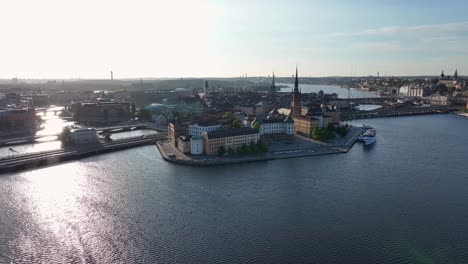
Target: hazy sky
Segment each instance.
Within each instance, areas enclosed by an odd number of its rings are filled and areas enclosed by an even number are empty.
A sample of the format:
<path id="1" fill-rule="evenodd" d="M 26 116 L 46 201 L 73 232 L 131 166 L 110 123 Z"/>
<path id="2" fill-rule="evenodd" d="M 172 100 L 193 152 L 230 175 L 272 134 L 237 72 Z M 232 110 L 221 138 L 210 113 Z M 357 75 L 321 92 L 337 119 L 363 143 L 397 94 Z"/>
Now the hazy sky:
<path id="1" fill-rule="evenodd" d="M 429 0 L 413 1 L 333 1 L 293 0 L 287 1 L 257 0 L 215 0 L 211 1 L 143 0 L 1 0 L 0 31 L 2 35 L 0 43 L 0 78 L 108 78 L 112 69 L 116 78 L 138 77 L 239 76 L 246 73 L 250 76 L 269 75 L 274 70 L 278 76 L 291 76 L 297 63 L 301 76 L 359 75 L 375 74 L 378 70 L 381 75 L 436 75 L 443 69 L 451 75 L 457 67 L 460 74 L 468 74 L 468 1 Z"/>

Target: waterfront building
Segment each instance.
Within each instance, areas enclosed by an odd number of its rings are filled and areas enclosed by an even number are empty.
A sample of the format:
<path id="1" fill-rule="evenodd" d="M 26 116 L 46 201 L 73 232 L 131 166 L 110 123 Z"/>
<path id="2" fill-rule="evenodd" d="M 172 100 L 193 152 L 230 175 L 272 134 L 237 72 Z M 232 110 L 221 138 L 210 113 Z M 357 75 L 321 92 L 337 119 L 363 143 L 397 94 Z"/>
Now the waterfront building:
<path id="1" fill-rule="evenodd" d="M 190 154 L 195 155 L 199 155 L 203 153 L 203 137 L 199 135 L 195 135 L 190 138 Z"/>
<path id="2" fill-rule="evenodd" d="M 243 127 L 245 128 L 239 128 L 227 130 L 221 130 L 208 132 L 204 132 L 202 135 L 204 139 L 204 150 L 207 155 L 212 155 L 217 154 L 220 148 L 222 147 L 226 150 L 230 149 L 235 149 L 240 148 L 243 144 L 248 145 L 252 142 L 257 143 L 260 138 L 260 135 L 258 131 L 252 128 Z"/>
<path id="3" fill-rule="evenodd" d="M 177 140 L 177 148 L 180 152 L 185 153 L 189 153 L 191 149 L 190 140 L 191 139 L 187 136 L 179 136 Z"/>
<path id="4" fill-rule="evenodd" d="M 16 108 L 12 108 L 0 109 L 0 136 L 7 136 L 25 133 L 31 133 L 36 130 L 37 126 L 37 120 L 36 113 L 34 108 L 24 107 L 20 107 Z"/>
<path id="5" fill-rule="evenodd" d="M 251 128 L 259 127 L 258 128 L 260 135 L 267 135 L 280 134 L 293 135 L 295 130 L 294 129 L 294 120 L 289 116 L 285 118 L 272 118 L 256 119 L 252 121 Z"/>
<path id="6" fill-rule="evenodd" d="M 98 138 L 96 129 L 92 128 L 85 128 L 77 126 L 72 126 L 70 130 L 70 132 L 69 139 L 72 144 L 79 145 L 94 144 L 98 143 Z"/>
<path id="7" fill-rule="evenodd" d="M 427 96 L 428 92 L 428 89 L 420 86 L 409 86 L 407 87 L 408 91 L 408 96 L 413 97 L 423 97 Z"/>
<path id="8" fill-rule="evenodd" d="M 183 124 L 171 123 L 169 123 L 168 128 L 168 138 L 170 142 L 171 143 L 175 146 L 177 146 L 177 138 L 179 138 L 181 136 L 186 136 L 187 134 L 187 126 Z"/>
<path id="9" fill-rule="evenodd" d="M 333 122 L 331 117 L 323 113 L 314 113 L 309 116 L 316 119 L 319 121 L 319 128 L 322 128 L 329 127 L 327 126 Z"/>
<path id="10" fill-rule="evenodd" d="M 301 116 L 301 91 L 299 90 L 298 73 L 297 66 L 296 69 L 295 82 L 294 87 L 292 92 L 291 105 L 291 112 L 293 117 L 300 116 Z"/>
<path id="11" fill-rule="evenodd" d="M 430 96 L 426 99 L 429 99 L 430 103 L 430 104 L 437 105 L 450 105 L 451 103 L 451 99 L 452 99 L 450 95 L 446 95 L 434 94 Z"/>
<path id="12" fill-rule="evenodd" d="M 75 120 L 79 122 L 86 123 L 114 123 L 126 121 L 131 118 L 130 107 L 130 103 L 125 101 L 116 101 L 105 99 L 98 99 L 97 101 L 91 102 L 80 102 L 72 104 L 71 109 L 73 113 Z"/>
<path id="13" fill-rule="evenodd" d="M 218 130 L 222 127 L 221 126 L 220 122 L 214 121 L 207 121 L 205 122 L 199 122 L 191 124 L 188 127 L 188 134 L 192 136 L 197 135 L 202 135 L 203 132 L 208 132 Z"/>
<path id="14" fill-rule="evenodd" d="M 312 130 L 316 128 L 319 128 L 321 124 L 320 120 L 316 118 L 308 116 L 297 116 L 299 117 L 294 117 L 295 131 L 298 134 L 303 136 L 310 137 Z M 323 120 L 322 123 L 323 125 Z"/>

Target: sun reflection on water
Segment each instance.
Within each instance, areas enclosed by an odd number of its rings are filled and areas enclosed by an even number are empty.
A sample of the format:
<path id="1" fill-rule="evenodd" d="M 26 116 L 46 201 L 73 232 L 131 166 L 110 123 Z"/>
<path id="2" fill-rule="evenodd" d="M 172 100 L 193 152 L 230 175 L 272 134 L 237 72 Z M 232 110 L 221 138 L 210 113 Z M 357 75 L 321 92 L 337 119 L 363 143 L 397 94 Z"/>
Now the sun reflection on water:
<path id="1" fill-rule="evenodd" d="M 29 187 L 24 195 L 29 197 L 31 202 L 31 206 L 38 223 L 43 227 L 48 229 L 58 235 L 60 235 L 60 232 L 67 229 L 67 223 L 76 219 L 82 214 L 84 214 L 79 202 L 86 192 L 84 188 L 86 180 L 83 173 L 84 168 L 80 166 L 80 163 L 74 162 L 37 170 L 26 173 L 25 177 L 29 183 Z"/>

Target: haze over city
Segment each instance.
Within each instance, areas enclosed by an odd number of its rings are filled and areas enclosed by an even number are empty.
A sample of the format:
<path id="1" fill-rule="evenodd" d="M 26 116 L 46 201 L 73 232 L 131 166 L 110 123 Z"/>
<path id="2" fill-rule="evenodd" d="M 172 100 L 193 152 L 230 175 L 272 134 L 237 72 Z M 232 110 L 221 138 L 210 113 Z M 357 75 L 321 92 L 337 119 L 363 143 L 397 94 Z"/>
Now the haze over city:
<path id="1" fill-rule="evenodd" d="M 462 76 L 468 69 L 468 19 L 466 19 L 467 1 L 264 1 L 106 1 L 15 0 L 1 2 L 0 26 L 3 41 L 0 47 L 0 78 L 109 78 L 109 72 L 114 70 L 115 78 L 184 77 L 237 77 L 247 73 L 249 77 L 270 75 L 273 69 L 278 76 L 292 76 L 295 64 L 300 66 L 302 76 L 359 76 L 376 75 L 379 71 L 381 76 L 439 75 L 442 69 L 452 74 L 457 68 Z"/>

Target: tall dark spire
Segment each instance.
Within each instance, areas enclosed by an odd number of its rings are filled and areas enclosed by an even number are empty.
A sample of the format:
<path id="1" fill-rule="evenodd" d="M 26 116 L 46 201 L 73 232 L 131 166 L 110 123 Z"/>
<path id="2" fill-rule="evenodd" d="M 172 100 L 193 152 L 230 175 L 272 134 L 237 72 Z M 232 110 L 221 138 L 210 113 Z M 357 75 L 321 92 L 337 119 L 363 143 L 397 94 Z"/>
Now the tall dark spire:
<path id="1" fill-rule="evenodd" d="M 272 80 L 272 87 L 275 87 L 275 75 L 273 71 Z"/>
<path id="2" fill-rule="evenodd" d="M 294 92 L 299 92 L 299 88 L 298 73 L 298 69 L 296 65 L 295 83 L 294 88 Z"/>
<path id="3" fill-rule="evenodd" d="M 456 69 L 453 77 L 455 78 L 459 78 L 458 77 L 457 69 Z"/>
<path id="4" fill-rule="evenodd" d="M 271 94 L 272 93 L 276 93 L 275 77 L 274 73 L 273 71 L 272 82 L 270 89 Z"/>

